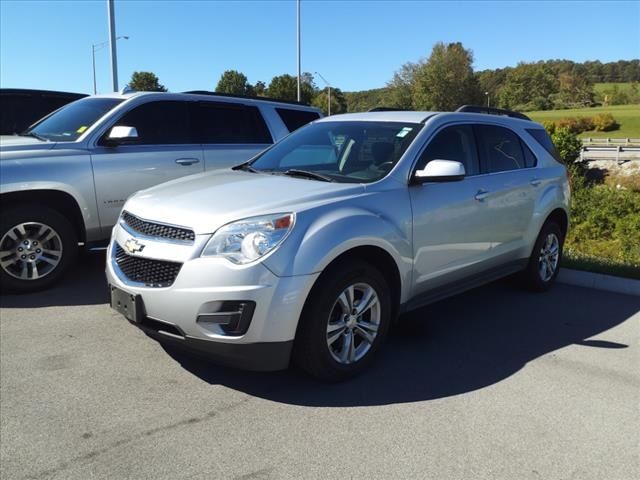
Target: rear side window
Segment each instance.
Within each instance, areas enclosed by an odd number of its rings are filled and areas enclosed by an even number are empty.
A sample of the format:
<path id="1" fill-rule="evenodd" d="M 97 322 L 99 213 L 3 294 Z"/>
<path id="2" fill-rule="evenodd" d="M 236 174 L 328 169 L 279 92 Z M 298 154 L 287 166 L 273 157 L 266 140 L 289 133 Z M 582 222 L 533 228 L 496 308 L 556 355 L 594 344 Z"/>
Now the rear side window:
<path id="1" fill-rule="evenodd" d="M 276 111 L 289 131 L 289 133 L 319 118 L 319 114 L 317 112 L 283 108 L 276 108 Z"/>
<path id="2" fill-rule="evenodd" d="M 418 163 L 418 170 L 423 169 L 427 163 L 435 159 L 446 160 L 451 160 L 460 162 L 465 166 L 466 175 L 477 175 L 479 172 L 479 163 L 473 129 L 470 125 L 455 125 L 443 129 L 432 139 L 423 153 Z"/>
<path id="3" fill-rule="evenodd" d="M 558 152 L 550 137 L 547 132 L 543 129 L 527 129 L 526 131 L 548 152 L 558 161 L 560 162 L 562 161 Z"/>
<path id="4" fill-rule="evenodd" d="M 475 128 L 478 135 L 478 145 L 481 156 L 483 160 L 483 170 L 487 173 L 492 173 L 525 168 L 526 164 L 520 139 L 515 133 L 508 129 L 501 127 L 485 125 L 479 125 Z"/>
<path id="5" fill-rule="evenodd" d="M 141 105 L 126 113 L 115 125 L 135 127 L 138 134 L 137 145 L 157 145 L 188 144 L 195 143 L 191 133 L 190 125 L 189 106 L 187 102 L 173 101 L 156 101 Z"/>
<path id="6" fill-rule="evenodd" d="M 196 123 L 201 143 L 208 144 L 269 144 L 273 141 L 263 117 L 257 107 L 239 104 L 206 102 L 202 102 L 197 105 Z"/>
<path id="7" fill-rule="evenodd" d="M 525 167 L 528 168 L 534 167 L 537 163 L 537 160 L 534 154 L 522 139 L 520 139 L 521 146 L 524 154 L 525 162 Z"/>

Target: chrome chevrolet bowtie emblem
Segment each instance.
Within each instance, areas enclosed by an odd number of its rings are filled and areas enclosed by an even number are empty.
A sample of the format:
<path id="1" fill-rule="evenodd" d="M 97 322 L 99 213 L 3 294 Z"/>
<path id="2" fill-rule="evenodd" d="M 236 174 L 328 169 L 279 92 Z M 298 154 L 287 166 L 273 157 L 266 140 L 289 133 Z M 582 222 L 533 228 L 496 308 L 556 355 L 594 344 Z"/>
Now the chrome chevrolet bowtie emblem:
<path id="1" fill-rule="evenodd" d="M 145 247 L 145 245 L 141 243 L 139 243 L 136 239 L 130 238 L 124 243 L 124 247 L 127 252 L 131 254 L 137 253 L 142 251 Z"/>

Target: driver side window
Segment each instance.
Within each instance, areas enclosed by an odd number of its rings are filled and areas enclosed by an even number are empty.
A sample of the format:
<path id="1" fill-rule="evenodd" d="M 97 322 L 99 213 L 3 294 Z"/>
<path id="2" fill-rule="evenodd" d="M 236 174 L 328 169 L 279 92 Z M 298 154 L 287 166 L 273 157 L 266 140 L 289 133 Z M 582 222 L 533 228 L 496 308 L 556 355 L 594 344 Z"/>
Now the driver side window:
<path id="1" fill-rule="evenodd" d="M 467 176 L 480 174 L 479 162 L 473 129 L 470 125 L 456 125 L 445 128 L 436 134 L 435 138 L 430 141 L 425 150 L 421 156 L 417 166 L 418 170 L 424 169 L 427 163 L 436 159 L 458 161 L 464 165 Z"/>

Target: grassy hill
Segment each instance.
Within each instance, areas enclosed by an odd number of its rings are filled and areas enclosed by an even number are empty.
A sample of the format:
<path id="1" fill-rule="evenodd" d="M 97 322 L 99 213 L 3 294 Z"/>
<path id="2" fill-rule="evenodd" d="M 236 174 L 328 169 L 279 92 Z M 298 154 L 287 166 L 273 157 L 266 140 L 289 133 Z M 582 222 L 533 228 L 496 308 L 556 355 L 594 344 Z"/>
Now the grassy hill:
<path id="1" fill-rule="evenodd" d="M 633 92 L 632 87 L 634 84 L 630 82 L 609 82 L 605 83 L 595 83 L 593 87 L 595 92 L 599 94 L 607 90 L 611 90 L 616 85 L 620 91 L 627 94 L 632 94 Z"/>
<path id="2" fill-rule="evenodd" d="M 616 106 L 600 107 L 560 110 L 526 112 L 527 115 L 535 121 L 540 123 L 546 120 L 557 120 L 568 117 L 580 117 L 593 116 L 599 113 L 611 113 L 620 125 L 619 129 L 607 132 L 585 132 L 580 135 L 581 137 L 612 138 L 640 138 L 640 105 L 618 105 Z"/>

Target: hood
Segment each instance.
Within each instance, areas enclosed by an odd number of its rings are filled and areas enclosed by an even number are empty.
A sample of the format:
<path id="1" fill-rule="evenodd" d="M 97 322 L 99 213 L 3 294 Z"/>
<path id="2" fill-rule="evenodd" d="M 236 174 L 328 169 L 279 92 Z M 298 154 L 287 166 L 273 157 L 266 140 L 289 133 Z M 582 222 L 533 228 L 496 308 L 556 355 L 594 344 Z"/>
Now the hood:
<path id="1" fill-rule="evenodd" d="M 270 174 L 228 170 L 221 170 L 213 172 L 186 177 L 138 192 L 125 203 L 124 209 L 143 219 L 192 228 L 196 234 L 207 234 L 230 222 L 249 217 L 274 213 L 297 212 L 330 202 L 361 194 L 365 187 L 359 184 L 332 183 Z"/>
<path id="2" fill-rule="evenodd" d="M 5 152 L 28 150 L 48 150 L 54 148 L 57 142 L 51 142 L 43 141 L 33 137 L 13 135 L 2 135 L 0 138 L 0 151 Z"/>

